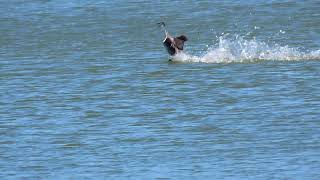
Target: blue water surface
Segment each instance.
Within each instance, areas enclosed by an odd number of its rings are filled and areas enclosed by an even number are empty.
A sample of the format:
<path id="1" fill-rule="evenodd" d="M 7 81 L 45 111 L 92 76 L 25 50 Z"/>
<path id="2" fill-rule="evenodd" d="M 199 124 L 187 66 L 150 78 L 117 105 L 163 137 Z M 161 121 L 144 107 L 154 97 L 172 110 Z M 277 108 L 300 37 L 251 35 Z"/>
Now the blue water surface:
<path id="1" fill-rule="evenodd" d="M 72 0 L 68 1 L 56 0 L 1 0 L 0 8 L 0 179 L 320 179 L 320 173 L 320 24 L 320 2 L 315 0 L 251 1 L 190 1 Z M 162 21 L 166 22 L 168 31 L 173 35 L 188 35 L 184 54 L 171 63 L 162 43 L 164 35 L 156 23 Z"/>

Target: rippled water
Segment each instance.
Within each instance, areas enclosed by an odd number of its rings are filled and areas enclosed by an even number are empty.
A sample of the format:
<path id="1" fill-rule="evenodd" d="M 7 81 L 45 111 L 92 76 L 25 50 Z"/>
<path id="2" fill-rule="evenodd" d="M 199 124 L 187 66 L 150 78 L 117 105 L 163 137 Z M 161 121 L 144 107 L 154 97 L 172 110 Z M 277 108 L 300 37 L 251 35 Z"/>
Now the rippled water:
<path id="1" fill-rule="evenodd" d="M 0 1 L 0 179 L 67 179 L 71 178 L 114 179 L 153 179 L 157 178 L 190 179 L 320 179 L 320 172 L 320 80 L 320 12 L 320 2 L 315 0 L 299 1 L 288 0 L 284 1 L 190 1 L 186 2 L 172 1 L 113 1 L 73 0 L 67 1 L 12 0 Z M 169 32 L 174 35 L 186 34 L 189 40 L 186 44 L 186 51 L 178 56 L 170 63 L 161 42 L 164 36 L 156 23 L 160 21 L 165 21 Z"/>

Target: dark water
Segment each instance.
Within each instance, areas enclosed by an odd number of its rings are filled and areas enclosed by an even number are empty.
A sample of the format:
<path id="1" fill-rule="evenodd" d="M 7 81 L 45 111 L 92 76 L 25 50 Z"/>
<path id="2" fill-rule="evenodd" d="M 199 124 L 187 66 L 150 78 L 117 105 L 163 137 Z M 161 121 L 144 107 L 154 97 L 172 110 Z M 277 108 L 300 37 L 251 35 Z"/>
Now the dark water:
<path id="1" fill-rule="evenodd" d="M 114 179 L 266 179 L 320 179 L 320 29 L 320 2 L 315 0 L 301 1 L 190 1 L 186 2 L 172 1 L 144 1 L 42 0 L 1 0 L 0 6 L 0 179 L 67 179 L 71 178 Z M 168 57 L 162 45 L 163 33 L 155 24 L 165 20 L 172 35 L 185 34 L 190 38 L 186 45 L 186 52 L 175 58 L 173 63 L 167 63 Z"/>

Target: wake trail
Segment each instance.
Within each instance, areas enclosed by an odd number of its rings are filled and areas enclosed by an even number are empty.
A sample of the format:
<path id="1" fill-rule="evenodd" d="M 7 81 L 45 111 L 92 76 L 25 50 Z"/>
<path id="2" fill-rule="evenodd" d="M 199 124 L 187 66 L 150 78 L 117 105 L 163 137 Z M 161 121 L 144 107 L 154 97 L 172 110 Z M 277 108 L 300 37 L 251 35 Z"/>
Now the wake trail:
<path id="1" fill-rule="evenodd" d="M 213 63 L 244 63 L 262 61 L 293 61 L 316 60 L 320 60 L 320 50 L 310 51 L 302 51 L 297 48 L 294 48 L 286 46 L 281 46 L 276 44 L 270 45 L 264 42 L 260 42 L 254 39 L 250 40 L 247 40 L 242 37 L 237 36 L 234 38 L 228 38 L 224 36 L 220 36 L 217 45 L 210 48 L 201 56 L 196 56 L 183 52 L 176 55 L 172 57 L 172 61 L 177 62 L 190 62 Z"/>

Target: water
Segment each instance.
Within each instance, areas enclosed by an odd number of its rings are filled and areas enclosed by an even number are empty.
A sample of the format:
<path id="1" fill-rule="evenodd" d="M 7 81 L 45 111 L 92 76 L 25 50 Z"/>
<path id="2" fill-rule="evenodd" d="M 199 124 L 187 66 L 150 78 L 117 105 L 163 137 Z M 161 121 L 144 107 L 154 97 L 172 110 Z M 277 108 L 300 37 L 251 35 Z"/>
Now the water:
<path id="1" fill-rule="evenodd" d="M 320 24 L 319 1 L 314 0 L 304 1 L 190 1 L 186 2 L 170 1 L 134 1 L 72 0 L 68 1 L 12 0 L 1 0 L 0 8 L 0 179 L 67 179 L 71 178 L 114 179 L 195 179 L 320 179 L 320 111 Z M 174 58 L 170 64 L 162 43 L 163 33 L 155 23 L 165 20 L 169 32 L 174 35 L 184 34 L 188 36 L 185 52 Z"/>

